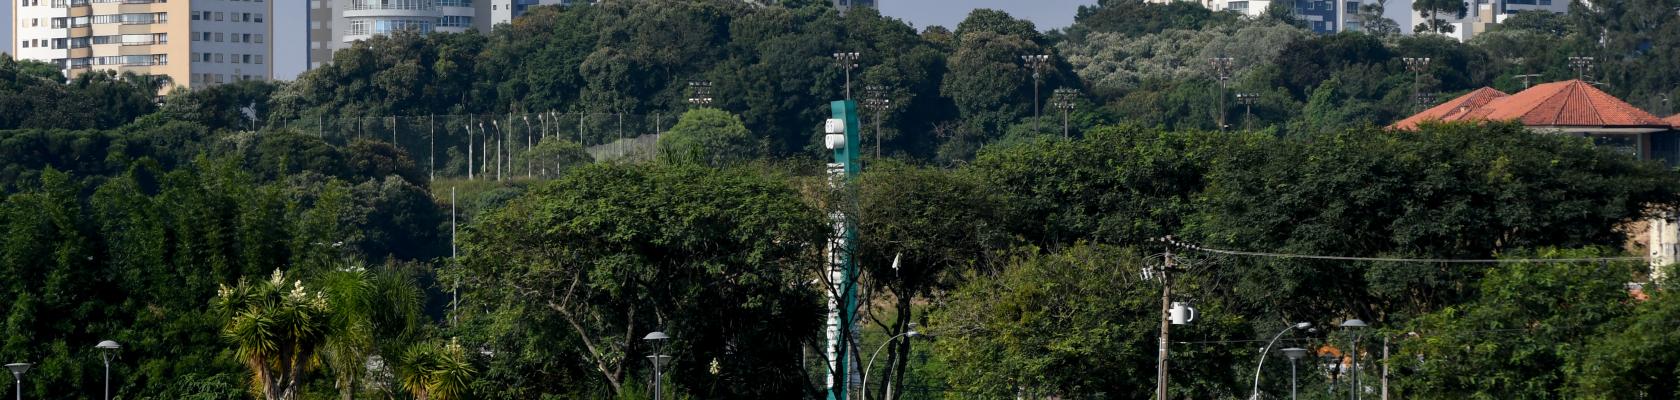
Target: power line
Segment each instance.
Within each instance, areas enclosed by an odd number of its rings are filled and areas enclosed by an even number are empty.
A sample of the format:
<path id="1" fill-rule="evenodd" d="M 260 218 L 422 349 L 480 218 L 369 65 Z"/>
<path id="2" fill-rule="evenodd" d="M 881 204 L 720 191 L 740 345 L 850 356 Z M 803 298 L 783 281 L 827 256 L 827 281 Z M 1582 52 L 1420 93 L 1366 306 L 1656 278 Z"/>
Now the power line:
<path id="1" fill-rule="evenodd" d="M 1578 263 L 1599 262 L 1644 261 L 1648 259 L 1641 256 L 1611 257 L 1557 258 L 1530 258 L 1484 259 L 1430 258 L 1365 257 L 1300 254 L 1232 250 L 1213 248 L 1167 239 L 1168 243 L 1187 249 L 1200 252 L 1230 255 L 1278 258 L 1353 261 L 1430 263 L 1492 264 L 1515 263 Z"/>

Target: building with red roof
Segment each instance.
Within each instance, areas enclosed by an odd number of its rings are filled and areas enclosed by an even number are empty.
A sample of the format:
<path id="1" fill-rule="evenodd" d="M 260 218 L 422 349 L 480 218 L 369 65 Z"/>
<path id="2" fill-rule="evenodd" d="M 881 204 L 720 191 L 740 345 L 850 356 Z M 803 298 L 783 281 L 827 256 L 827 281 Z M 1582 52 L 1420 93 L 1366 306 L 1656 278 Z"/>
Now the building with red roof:
<path id="1" fill-rule="evenodd" d="M 1625 102 L 1581 80 L 1568 80 L 1537 85 L 1515 94 L 1507 94 L 1491 88 L 1482 88 L 1436 106 L 1391 125 L 1391 129 L 1410 130 L 1427 121 L 1515 121 L 1538 132 L 1580 135 L 1593 138 L 1596 143 L 1636 155 L 1642 159 L 1658 159 L 1673 165 L 1680 160 L 1680 145 L 1666 135 L 1680 125 L 1680 116 L 1664 120 Z"/>
<path id="2" fill-rule="evenodd" d="M 1661 161 L 1672 168 L 1680 166 L 1680 114 L 1662 119 L 1629 104 L 1581 80 L 1568 80 L 1537 85 L 1515 94 L 1507 94 L 1491 88 L 1484 87 L 1430 108 L 1393 124 L 1389 128 L 1397 130 L 1415 130 L 1420 124 L 1430 122 L 1479 121 L 1515 121 L 1538 133 L 1577 135 L 1592 138 L 1596 144 L 1634 155 L 1641 159 Z M 1652 266 L 1659 266 L 1680 260 L 1680 218 L 1673 214 L 1644 221 L 1645 240 L 1632 239 L 1648 251 Z"/>

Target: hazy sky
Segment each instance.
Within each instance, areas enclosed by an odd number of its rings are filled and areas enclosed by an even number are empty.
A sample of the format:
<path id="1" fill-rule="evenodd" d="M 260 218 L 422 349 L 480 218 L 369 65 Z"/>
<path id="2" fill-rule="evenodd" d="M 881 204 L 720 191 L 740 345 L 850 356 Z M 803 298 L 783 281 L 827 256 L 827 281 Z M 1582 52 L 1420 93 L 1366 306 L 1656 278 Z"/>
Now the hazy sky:
<path id="1" fill-rule="evenodd" d="M 907 21 L 919 30 L 928 26 L 939 25 L 952 29 L 974 9 L 987 8 L 1003 10 L 1013 16 L 1033 21 L 1040 31 L 1070 26 L 1079 5 L 1095 5 L 1098 0 L 877 0 L 882 14 Z"/>

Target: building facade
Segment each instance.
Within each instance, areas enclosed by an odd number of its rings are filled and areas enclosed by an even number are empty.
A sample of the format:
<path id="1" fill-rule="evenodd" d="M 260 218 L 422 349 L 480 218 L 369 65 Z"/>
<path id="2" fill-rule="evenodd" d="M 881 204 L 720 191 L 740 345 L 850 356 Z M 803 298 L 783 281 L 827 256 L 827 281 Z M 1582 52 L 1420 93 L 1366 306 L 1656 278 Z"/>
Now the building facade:
<path id="1" fill-rule="evenodd" d="M 174 86 L 197 87 L 247 80 L 268 80 L 272 76 L 270 39 L 273 34 L 268 18 L 273 0 L 18 0 L 12 0 L 13 36 L 9 47 L 16 58 L 50 62 L 61 66 L 67 78 L 93 71 L 111 71 L 170 77 Z"/>
<path id="2" fill-rule="evenodd" d="M 1332 33 L 1344 31 L 1357 31 L 1359 23 L 1356 14 L 1361 1 L 1323 0 L 1207 0 L 1201 4 L 1213 10 L 1237 12 L 1252 17 L 1260 17 L 1276 1 L 1289 2 L 1296 16 L 1302 20 L 1308 28 L 1317 33 Z"/>
<path id="3" fill-rule="evenodd" d="M 545 5 L 568 6 L 583 3 L 592 3 L 592 0 L 309 0 L 309 13 L 308 69 L 313 69 L 331 61 L 333 51 L 351 47 L 356 41 L 404 30 L 422 33 L 443 32 L 460 33 L 473 28 L 487 33 L 494 25 L 508 23 L 534 6 Z"/>

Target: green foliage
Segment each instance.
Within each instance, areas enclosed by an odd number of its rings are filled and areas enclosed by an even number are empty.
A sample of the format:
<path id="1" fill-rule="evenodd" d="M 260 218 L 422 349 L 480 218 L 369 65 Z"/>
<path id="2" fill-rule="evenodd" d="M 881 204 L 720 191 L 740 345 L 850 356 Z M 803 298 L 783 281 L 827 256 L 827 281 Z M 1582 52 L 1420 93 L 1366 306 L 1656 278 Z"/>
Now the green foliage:
<path id="1" fill-rule="evenodd" d="M 571 169 L 592 163 L 594 160 L 581 145 L 556 136 L 542 139 L 530 152 L 521 153 L 522 162 L 530 164 L 538 175 L 546 179 L 553 179 L 562 176 Z"/>
<path id="2" fill-rule="evenodd" d="M 1234 152 L 1204 177 L 1207 188 L 1196 195 L 1195 237 L 1212 246 L 1271 249 L 1290 253 L 1377 256 L 1488 257 L 1527 248 L 1554 247 L 1617 246 L 1627 238 L 1617 227 L 1642 217 L 1648 205 L 1672 203 L 1676 177 L 1657 166 L 1603 151 L 1578 138 L 1536 134 L 1512 124 L 1425 125 L 1417 132 L 1394 133 L 1371 128 L 1271 142 L 1251 152 Z M 1333 263 L 1273 260 L 1228 270 L 1239 275 L 1237 293 L 1249 304 L 1300 316 L 1321 315 L 1344 309 L 1368 321 L 1398 318 L 1462 301 L 1466 283 L 1479 278 L 1474 269 L 1377 263 Z"/>
<path id="3" fill-rule="evenodd" d="M 753 142 L 752 135 L 737 116 L 715 108 L 698 108 L 685 113 L 669 131 L 660 137 L 659 150 L 662 159 L 668 162 L 682 164 L 692 164 L 721 167 L 756 158 L 758 146 Z"/>
<path id="4" fill-rule="evenodd" d="M 399 372 L 402 377 L 403 386 L 418 400 L 459 400 L 469 394 L 468 385 L 475 372 L 469 362 L 462 346 L 452 341 L 447 344 L 432 342 L 424 342 L 415 344 L 402 354 L 400 360 L 402 367 Z"/>
<path id="5" fill-rule="evenodd" d="M 1466 2 L 1454 0 L 1417 0 L 1412 3 L 1412 9 L 1418 12 L 1424 20 L 1413 29 L 1417 32 L 1453 33 L 1454 28 L 1447 19 L 1463 19 L 1468 11 Z"/>
<path id="6" fill-rule="evenodd" d="M 1680 321 L 1680 294 L 1676 294 L 1671 286 L 1664 285 L 1656 291 L 1648 284 L 1641 292 L 1649 297 L 1635 302 L 1629 315 L 1620 320 L 1600 326 L 1595 334 L 1586 335 L 1584 346 L 1568 348 L 1576 355 L 1570 358 L 1570 369 L 1565 372 L 1571 377 L 1572 394 L 1583 397 L 1602 396 L 1608 398 L 1659 398 L 1680 395 L 1680 349 L 1680 331 L 1674 330 L 1674 321 Z M 1672 265 L 1666 267 L 1668 277 L 1673 277 L 1680 269 Z M 1568 313 L 1578 315 L 1571 307 L 1563 307 Z M 1611 296 L 1608 300 L 1625 301 Z"/>
<path id="7" fill-rule="evenodd" d="M 8 111 L 0 114 L 0 130 L 25 128 L 42 129 L 111 129 L 151 112 L 157 108 L 153 99 L 168 82 L 165 78 L 124 73 L 120 76 L 114 71 L 97 71 L 80 74 L 66 83 L 57 66 L 39 61 L 16 61 L 9 55 L 0 55 L 0 108 Z"/>
<path id="8" fill-rule="evenodd" d="M 1399 360 L 1419 360 L 1400 363 L 1403 373 L 1400 385 L 1403 393 L 1421 397 L 1480 399 L 1544 399 L 1562 397 L 1571 379 L 1567 366 L 1586 353 L 1587 345 L 1602 335 L 1616 335 L 1607 323 L 1629 316 L 1634 308 L 1624 284 L 1631 271 L 1626 263 L 1599 264 L 1554 263 L 1546 264 L 1506 264 L 1488 270 L 1472 300 L 1423 315 L 1405 328 L 1417 334 L 1401 340 Z M 1592 257 L 1603 253 L 1588 251 L 1562 252 L 1553 251 L 1537 254 L 1542 257 Z M 1640 387 L 1636 386 L 1585 392 L 1588 398 Z M 1673 393 L 1671 382 L 1666 390 L 1648 386 L 1633 390 L 1657 389 L 1662 397 Z M 1674 344 L 1657 341 L 1645 346 L 1670 347 Z M 1640 362 L 1638 356 L 1617 363 Z M 1636 396 L 1605 396 L 1616 398 L 1632 398 Z M 1646 331 L 1642 335 L 1662 333 Z"/>
<path id="9" fill-rule="evenodd" d="M 1078 244 L 1059 252 L 1043 253 L 1031 248 L 1014 251 L 1008 266 L 994 275 L 977 275 L 949 296 L 948 304 L 932 315 L 929 330 L 940 339 L 934 344 L 936 356 L 948 366 L 944 377 L 955 392 L 947 398 L 1008 398 L 1020 395 L 1077 398 L 1149 399 L 1153 396 L 1156 336 L 1160 313 L 1160 286 L 1140 279 L 1136 273 L 1148 263 L 1143 255 L 1133 250 Z M 1232 396 L 1238 375 L 1230 373 L 1240 354 L 1227 347 L 1186 346 L 1173 349 L 1174 378 L 1171 389 L 1174 397 L 1213 398 Z M 1203 341 L 1240 337 L 1242 321 L 1215 302 L 1197 303 L 1203 315 L 1195 324 L 1173 327 L 1175 337 L 1193 337 Z"/>
<path id="10" fill-rule="evenodd" d="M 642 374 L 647 347 L 640 337 L 659 329 L 673 337 L 670 353 L 676 356 L 669 373 L 678 391 L 708 398 L 791 398 L 811 390 L 798 362 L 802 346 L 812 341 L 820 323 L 816 291 L 804 284 L 820 263 L 816 252 L 824 231 L 821 214 L 801 201 L 783 182 L 745 172 L 676 165 L 583 166 L 555 182 L 542 185 L 483 217 L 466 231 L 463 249 L 473 273 L 466 287 L 484 288 L 467 293 L 468 299 L 489 309 L 463 322 L 497 355 L 483 375 L 494 388 L 487 396 L 533 397 L 617 393 Z M 716 374 L 706 367 L 713 359 L 720 363 Z"/>
<path id="11" fill-rule="evenodd" d="M 219 319 L 225 320 L 223 336 L 236 347 L 236 357 L 252 371 L 254 390 L 269 400 L 289 400 L 298 398 L 299 383 L 318 363 L 319 351 L 332 333 L 332 309 L 323 293 L 307 290 L 299 280 L 288 280 L 280 270 L 276 270 L 270 279 L 251 282 L 242 279 L 238 285 L 231 288 L 224 286 L 219 290 L 213 307 Z"/>

